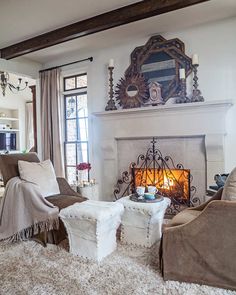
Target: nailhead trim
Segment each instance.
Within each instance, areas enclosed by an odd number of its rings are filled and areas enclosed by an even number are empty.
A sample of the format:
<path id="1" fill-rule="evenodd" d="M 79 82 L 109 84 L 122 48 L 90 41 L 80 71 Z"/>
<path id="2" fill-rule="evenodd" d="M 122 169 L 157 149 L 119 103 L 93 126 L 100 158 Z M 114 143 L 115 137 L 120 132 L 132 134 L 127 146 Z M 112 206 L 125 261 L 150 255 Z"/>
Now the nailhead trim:
<path id="1" fill-rule="evenodd" d="M 151 247 L 153 243 L 151 243 L 151 238 L 153 230 L 152 228 L 151 230 L 151 223 L 152 217 L 153 217 L 157 214 L 155 213 L 149 212 L 136 207 L 132 207 L 128 206 L 127 208 L 125 205 L 125 210 L 129 211 L 130 210 L 135 211 L 139 213 L 148 213 L 150 214 L 145 214 L 146 218 L 147 220 L 148 218 L 147 226 L 142 230 L 146 230 L 146 235 L 144 236 L 143 243 L 139 243 L 131 242 L 126 241 L 125 236 L 124 229 L 125 231 L 125 225 L 126 225 L 123 220 L 123 223 L 121 225 L 121 240 L 123 244 L 128 244 L 132 245 L 145 247 L 147 248 Z M 155 230 L 155 225 L 157 225 L 159 224 L 159 220 L 157 220 L 157 222 L 153 224 Z M 128 225 L 131 226 L 133 225 Z"/>

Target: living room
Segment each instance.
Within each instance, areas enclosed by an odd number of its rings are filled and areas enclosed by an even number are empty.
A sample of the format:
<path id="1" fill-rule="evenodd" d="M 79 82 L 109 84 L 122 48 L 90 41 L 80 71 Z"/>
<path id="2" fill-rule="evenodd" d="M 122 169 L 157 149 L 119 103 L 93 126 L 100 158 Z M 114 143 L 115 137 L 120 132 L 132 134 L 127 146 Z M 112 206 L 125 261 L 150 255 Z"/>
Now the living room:
<path id="1" fill-rule="evenodd" d="M 1 151 L 0 168 L 3 181 L 1 203 L 0 247 L 1 281 L 0 294 L 200 294 L 236 294 L 235 232 L 236 156 L 234 152 L 236 145 L 236 109 L 235 105 L 236 79 L 236 4 L 235 0 L 187 1 L 152 1 L 104 0 L 97 3 L 71 0 L 66 2 L 53 0 L 40 2 L 23 0 L 20 6 L 16 1 L 0 3 L 1 28 L 0 53 L 1 89 L 0 94 Z M 27 116 L 26 103 L 32 103 L 31 116 Z M 29 205 L 27 199 L 30 195 L 34 201 Z M 12 143 L 7 145 L 8 134 Z"/>

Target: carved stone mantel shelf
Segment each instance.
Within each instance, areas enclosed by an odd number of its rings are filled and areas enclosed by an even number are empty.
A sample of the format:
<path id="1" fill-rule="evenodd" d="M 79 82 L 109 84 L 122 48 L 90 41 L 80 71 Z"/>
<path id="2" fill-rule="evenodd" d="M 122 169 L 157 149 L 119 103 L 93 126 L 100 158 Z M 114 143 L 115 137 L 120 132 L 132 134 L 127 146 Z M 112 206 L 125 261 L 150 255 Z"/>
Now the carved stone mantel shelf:
<path id="1" fill-rule="evenodd" d="M 124 109 L 119 109 L 115 111 L 111 111 L 95 112 L 91 114 L 95 116 L 97 117 L 101 117 L 120 116 L 136 114 L 140 115 L 143 114 L 152 114 L 169 112 L 190 111 L 207 111 L 222 108 L 227 109 L 233 105 L 233 102 L 230 100 L 216 100 L 218 101 L 202 102 L 189 103 L 177 104 L 169 104 L 157 106 L 145 107 L 140 108 Z"/>

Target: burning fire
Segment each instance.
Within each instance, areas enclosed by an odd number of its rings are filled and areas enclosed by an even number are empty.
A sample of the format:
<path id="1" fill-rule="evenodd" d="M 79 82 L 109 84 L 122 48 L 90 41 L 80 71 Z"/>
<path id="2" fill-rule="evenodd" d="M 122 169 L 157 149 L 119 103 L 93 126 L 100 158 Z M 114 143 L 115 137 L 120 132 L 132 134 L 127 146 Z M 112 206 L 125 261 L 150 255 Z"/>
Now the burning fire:
<path id="1" fill-rule="evenodd" d="M 155 185 L 159 191 L 164 195 L 171 198 L 171 196 L 176 198 L 188 200 L 189 199 L 190 189 L 189 190 L 190 184 L 190 170 L 186 169 L 171 169 L 167 170 L 159 169 L 151 169 L 135 168 L 135 187 L 140 186 L 146 186 Z"/>
<path id="2" fill-rule="evenodd" d="M 169 178 L 165 175 L 164 174 L 163 189 L 171 190 L 174 185 L 174 180 L 170 178 Z M 158 185 L 158 181 L 157 180 L 156 185 Z"/>

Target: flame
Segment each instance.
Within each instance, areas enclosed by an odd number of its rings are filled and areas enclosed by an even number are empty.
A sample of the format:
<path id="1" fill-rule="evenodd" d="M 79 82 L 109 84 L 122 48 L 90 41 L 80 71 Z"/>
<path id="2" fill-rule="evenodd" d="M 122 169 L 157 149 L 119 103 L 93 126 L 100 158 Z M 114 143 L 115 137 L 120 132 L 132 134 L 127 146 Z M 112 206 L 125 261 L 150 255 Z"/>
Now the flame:
<path id="1" fill-rule="evenodd" d="M 189 185 L 190 170 L 186 169 L 170 169 L 167 171 L 163 169 L 151 169 L 135 168 L 135 186 L 146 186 L 155 185 L 160 192 L 171 198 L 171 195 L 178 196 L 182 199 L 189 200 L 189 194 L 190 190 Z"/>
<path id="2" fill-rule="evenodd" d="M 165 175 L 164 174 L 163 189 L 167 189 L 170 190 L 172 186 L 173 188 L 174 185 L 174 180 L 170 178 L 169 178 Z M 158 185 L 158 182 L 157 183 Z"/>

